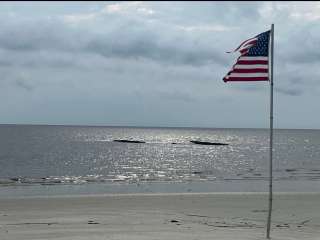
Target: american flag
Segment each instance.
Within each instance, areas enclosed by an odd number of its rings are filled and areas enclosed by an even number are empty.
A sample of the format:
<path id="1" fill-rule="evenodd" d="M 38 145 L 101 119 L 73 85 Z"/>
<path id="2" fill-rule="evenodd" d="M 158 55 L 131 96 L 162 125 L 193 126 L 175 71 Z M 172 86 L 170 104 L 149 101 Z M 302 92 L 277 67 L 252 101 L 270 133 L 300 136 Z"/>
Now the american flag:
<path id="1" fill-rule="evenodd" d="M 233 81 L 269 81 L 268 70 L 268 60 L 269 44 L 270 30 L 260 34 L 241 43 L 239 47 L 232 52 L 240 52 L 241 55 L 228 73 L 223 79 L 224 82 Z"/>

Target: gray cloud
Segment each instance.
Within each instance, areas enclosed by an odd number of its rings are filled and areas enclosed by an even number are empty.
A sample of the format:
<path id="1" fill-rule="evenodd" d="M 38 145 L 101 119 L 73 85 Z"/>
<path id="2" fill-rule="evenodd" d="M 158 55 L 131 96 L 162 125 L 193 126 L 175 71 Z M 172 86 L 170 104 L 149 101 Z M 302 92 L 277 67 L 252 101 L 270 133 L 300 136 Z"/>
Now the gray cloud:
<path id="1" fill-rule="evenodd" d="M 178 91 L 176 90 L 177 91 L 168 92 L 160 91 L 156 91 L 155 93 L 157 98 L 161 99 L 160 100 L 164 99 L 168 100 L 177 101 L 190 102 L 194 102 L 198 101 L 190 94 L 185 92 Z"/>
<path id="2" fill-rule="evenodd" d="M 88 50 L 104 56 L 105 57 L 138 58 L 146 58 L 163 63 L 194 65 L 196 66 L 201 65 L 208 64 L 214 62 L 222 64 L 226 62 L 221 53 L 208 49 L 207 50 L 197 49 L 194 44 L 184 44 L 184 46 L 180 46 L 177 42 L 175 45 L 162 45 L 153 39 L 147 39 L 147 36 L 140 36 L 140 38 L 135 40 L 127 40 L 126 42 L 116 41 L 111 43 L 102 38 L 100 39 L 94 40 L 88 43 Z"/>
<path id="3" fill-rule="evenodd" d="M 20 78 L 15 80 L 15 84 L 19 87 L 20 87 L 28 91 L 31 91 L 35 88 L 25 80 Z"/>
<path id="4" fill-rule="evenodd" d="M 27 21 L 23 23 L 24 27 L 21 29 L 21 23 L 7 24 L 2 24 L 2 30 L 0 34 L 0 45 L 2 49 L 10 50 L 18 52 L 35 52 L 41 55 L 41 51 L 54 51 L 78 53 L 85 52 L 90 52 L 101 55 L 108 58 L 145 58 L 164 63 L 194 65 L 199 65 L 214 63 L 226 64 L 226 59 L 223 53 L 214 49 L 213 46 L 201 44 L 201 40 L 196 37 L 191 37 L 182 31 L 175 28 L 167 29 L 167 34 L 158 33 L 157 24 L 153 27 L 147 26 L 142 21 L 137 23 L 140 27 L 132 27 L 129 21 L 125 21 L 122 28 L 114 29 L 114 25 L 110 27 L 106 26 L 106 30 L 98 34 L 79 28 L 72 28 L 59 19 L 55 22 L 45 20 L 41 22 L 35 21 Z M 42 60 L 38 61 L 43 64 Z"/>
<path id="5" fill-rule="evenodd" d="M 286 88 L 276 87 L 275 90 L 276 91 L 283 94 L 291 96 L 298 96 L 302 95 L 303 91 L 300 89 L 290 89 Z"/>

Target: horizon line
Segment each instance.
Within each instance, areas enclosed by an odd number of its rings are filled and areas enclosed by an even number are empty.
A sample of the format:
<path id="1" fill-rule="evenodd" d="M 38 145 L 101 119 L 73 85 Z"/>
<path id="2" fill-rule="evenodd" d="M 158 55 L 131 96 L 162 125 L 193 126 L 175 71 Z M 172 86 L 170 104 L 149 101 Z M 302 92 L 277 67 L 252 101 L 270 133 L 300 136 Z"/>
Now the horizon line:
<path id="1" fill-rule="evenodd" d="M 254 129 L 269 130 L 269 128 L 253 127 L 212 127 L 206 126 L 208 127 L 190 126 L 152 126 L 132 125 L 104 125 L 94 124 L 90 125 L 80 124 L 46 124 L 42 123 L 38 124 L 30 123 L 0 123 L 0 126 L 51 126 L 72 127 L 99 127 L 130 128 L 172 128 L 193 129 Z M 319 128 L 275 128 L 273 129 L 282 130 L 320 130 Z"/>

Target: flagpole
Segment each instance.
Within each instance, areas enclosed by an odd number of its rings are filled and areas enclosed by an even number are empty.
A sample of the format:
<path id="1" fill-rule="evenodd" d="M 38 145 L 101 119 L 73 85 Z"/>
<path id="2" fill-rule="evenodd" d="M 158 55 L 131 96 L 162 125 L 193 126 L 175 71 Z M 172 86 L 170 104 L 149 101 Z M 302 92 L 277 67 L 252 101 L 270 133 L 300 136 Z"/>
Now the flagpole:
<path id="1" fill-rule="evenodd" d="M 270 122 L 270 140 L 269 157 L 270 163 L 269 168 L 270 166 L 269 173 L 269 207 L 268 211 L 267 230 L 267 236 L 266 234 L 267 239 L 270 239 L 271 218 L 272 208 L 273 193 L 272 190 L 272 182 L 273 178 L 272 171 L 272 167 L 273 147 L 273 66 L 274 46 L 274 24 L 272 24 L 271 27 L 271 58 L 270 67 L 271 65 L 270 72 Z"/>

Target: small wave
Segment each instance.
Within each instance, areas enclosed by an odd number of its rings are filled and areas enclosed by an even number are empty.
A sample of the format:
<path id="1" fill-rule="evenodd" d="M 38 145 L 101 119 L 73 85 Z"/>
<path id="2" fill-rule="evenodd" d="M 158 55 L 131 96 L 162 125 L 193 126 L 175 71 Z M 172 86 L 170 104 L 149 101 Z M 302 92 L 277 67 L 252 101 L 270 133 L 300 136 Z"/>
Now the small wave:
<path id="1" fill-rule="evenodd" d="M 142 169 L 139 167 L 134 168 L 132 167 L 128 167 L 125 172 L 120 174 L 114 173 L 107 175 L 68 176 L 53 176 L 36 178 L 22 177 L 0 178 L 0 186 L 14 186 L 37 185 L 71 185 L 97 183 L 124 183 L 155 182 L 173 182 L 180 181 L 184 182 L 197 181 L 239 181 L 243 180 L 250 181 L 259 181 L 268 180 L 269 176 L 265 172 L 257 171 L 253 169 L 250 169 L 245 172 L 234 173 L 234 174 L 228 176 L 215 173 L 214 171 L 206 170 L 188 171 L 172 168 L 164 170 L 154 171 L 151 169 Z M 274 170 L 274 180 L 320 180 L 320 171 L 314 171 L 314 169 L 294 169 L 294 171 L 287 171 L 288 169 Z"/>

